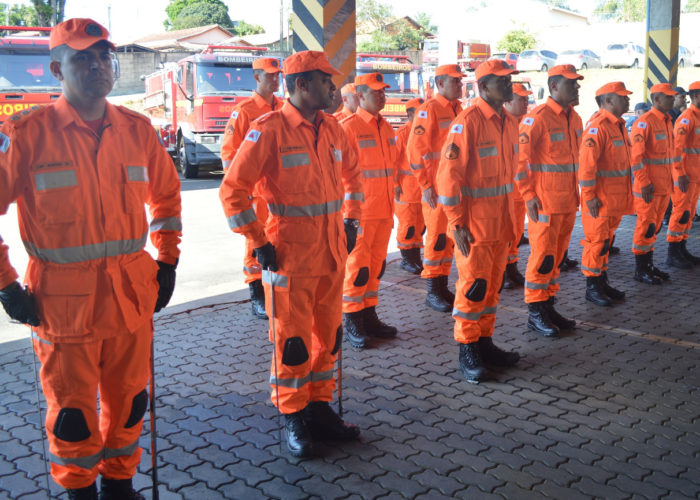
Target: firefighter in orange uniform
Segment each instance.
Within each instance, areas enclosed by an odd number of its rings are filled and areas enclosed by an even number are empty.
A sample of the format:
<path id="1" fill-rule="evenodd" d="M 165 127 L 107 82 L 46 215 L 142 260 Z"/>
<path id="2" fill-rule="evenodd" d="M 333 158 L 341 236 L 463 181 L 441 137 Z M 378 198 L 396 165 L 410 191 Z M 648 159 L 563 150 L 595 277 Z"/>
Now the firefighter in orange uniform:
<path id="1" fill-rule="evenodd" d="M 290 96 L 281 109 L 258 119 L 249 130 L 220 186 L 220 198 L 231 229 L 251 239 L 263 272 L 267 311 L 271 321 L 270 336 L 274 350 L 270 379 L 272 402 L 285 417 L 285 431 L 289 453 L 302 457 L 313 455 L 313 439 L 348 440 L 357 438 L 360 429 L 344 423 L 330 407 L 335 385 L 334 364 L 342 342 L 341 313 L 344 268 L 348 252 L 354 245 L 363 196 L 356 155 L 338 121 L 321 111 L 331 105 L 336 89 L 331 77 L 338 74 L 322 51 L 301 51 L 287 58 L 284 63 L 285 82 Z M 261 180 L 261 196 L 267 204 L 270 215 L 266 221 L 257 220 L 248 193 Z"/>
<path id="2" fill-rule="evenodd" d="M 395 169 L 399 162 L 399 155 L 394 130 L 384 119 L 380 113 L 386 104 L 385 89 L 389 87 L 384 81 L 382 73 L 369 73 L 355 77 L 355 87 L 359 102 L 358 110 L 340 123 L 358 155 L 358 164 L 362 175 L 365 200 L 363 204 L 357 242 L 347 261 L 343 291 L 343 321 L 346 338 L 353 347 L 361 349 L 367 345 L 368 337 L 391 338 L 396 337 L 397 329 L 379 320 L 376 311 L 379 283 L 385 269 L 387 249 L 393 225 L 394 186 L 396 177 Z"/>
<path id="3" fill-rule="evenodd" d="M 700 264 L 700 258 L 691 254 L 687 249 L 687 242 L 692 225 L 693 217 L 700 193 L 700 81 L 696 81 L 689 86 L 690 105 L 676 120 L 674 130 L 675 157 L 680 159 L 680 168 L 675 170 L 674 189 L 672 194 L 673 208 L 668 227 L 667 238 L 669 245 L 669 253 L 681 254 L 690 264 Z M 688 175 L 688 186 L 686 190 L 682 190 L 679 180 L 681 171 Z"/>
<path id="4" fill-rule="evenodd" d="M 358 97 L 356 94 L 355 84 L 351 83 L 348 83 L 341 88 L 341 98 L 343 103 L 343 107 L 332 115 L 339 121 L 350 116 L 356 112 L 359 102 Z"/>
<path id="5" fill-rule="evenodd" d="M 501 350 L 492 341 L 500 289 L 506 264 L 509 244 L 514 239 L 516 225 L 513 208 L 513 181 L 518 154 L 518 120 L 503 109 L 503 103 L 512 98 L 511 74 L 518 74 L 504 61 L 496 59 L 479 64 L 475 72 L 480 96 L 453 121 L 443 148 L 436 178 L 439 203 L 443 206 L 457 247 L 456 258 L 459 277 L 456 288 L 456 298 L 452 314 L 455 319 L 454 338 L 460 344 L 459 359 L 460 369 L 469 383 L 478 383 L 488 377 L 483 363 L 498 366 L 512 366 L 520 359 L 518 353 Z"/>
<path id="6" fill-rule="evenodd" d="M 674 158 L 673 141 L 673 126 L 668 112 L 673 106 L 674 96 L 678 93 L 668 84 L 656 84 L 649 89 L 653 108 L 643 115 L 634 123 L 630 134 L 632 142 L 632 169 L 635 176 L 633 187 L 634 208 L 637 215 L 632 248 L 636 261 L 634 279 L 645 284 L 660 284 L 662 280 L 667 280 L 670 276 L 653 265 L 653 250 L 657 235 L 673 188 L 672 168 L 681 168 L 680 163 Z M 679 181 L 687 187 L 687 175 L 678 175 Z"/>
<path id="7" fill-rule="evenodd" d="M 529 222 L 528 229 L 531 250 L 527 265 L 524 295 L 529 311 L 528 328 L 544 336 L 551 337 L 559 335 L 560 329 L 574 329 L 576 322 L 560 315 L 554 307 L 554 298 L 559 288 L 557 281 L 560 272 L 558 265 L 564 258 L 574 225 L 579 201 L 576 174 L 579 158 L 579 148 L 582 131 L 582 120 L 573 108 L 578 102 L 578 80 L 583 79 L 572 65 L 557 65 L 548 71 L 548 85 L 550 96 L 547 101 L 526 115 L 519 126 L 519 165 L 515 180 L 526 205 Z"/>
<path id="8" fill-rule="evenodd" d="M 443 312 L 451 312 L 455 296 L 448 290 L 448 277 L 450 272 L 454 250 L 454 242 L 447 236 L 447 219 L 441 206 L 437 205 L 437 196 L 435 188 L 435 178 L 440 157 L 440 153 L 452 121 L 461 110 L 460 100 L 462 89 L 461 79 L 465 76 L 454 63 L 437 67 L 435 74 L 435 84 L 438 94 L 420 106 L 416 114 L 408 141 L 407 152 L 410 166 L 422 192 L 422 207 L 426 229 L 423 268 L 421 277 L 427 280 L 427 291 L 426 304 L 433 309 Z"/>
<path id="9" fill-rule="evenodd" d="M 519 245 L 524 236 L 524 224 L 526 212 L 525 204 L 518 190 L 516 188 L 513 192 L 514 214 L 516 225 L 516 235 L 509 248 L 503 283 L 503 289 L 509 289 L 518 288 L 524 285 L 525 279 L 518 269 L 517 264 L 519 257 Z M 511 100 L 505 102 L 503 106 L 507 113 L 513 116 L 518 123 L 527 112 L 529 101 L 529 97 L 533 92 L 529 90 L 521 83 L 513 83 L 513 96 Z"/>
<path id="10" fill-rule="evenodd" d="M 425 229 L 421 204 L 421 192 L 416 180 L 411 171 L 409 166 L 406 148 L 416 110 L 424 102 L 422 98 L 414 98 L 405 103 L 408 121 L 396 131 L 398 151 L 401 159 L 398 168 L 398 183 L 395 202 L 395 214 L 398 220 L 397 237 L 397 243 L 402 257 L 400 268 L 412 274 L 420 274 L 423 269 L 420 250 L 423 246 L 423 233 Z"/>
<path id="11" fill-rule="evenodd" d="M 153 333 L 153 313 L 166 305 L 173 291 L 181 231 L 179 181 L 173 163 L 161 145 L 147 117 L 105 101 L 114 84 L 113 60 L 115 47 L 108 39 L 108 30 L 90 19 L 71 19 L 54 26 L 49 39 L 52 74 L 62 83 L 63 95 L 53 104 L 16 115 L 6 122 L 0 135 L 0 213 L 4 214 L 12 201 L 17 201 L 21 236 L 30 257 L 25 276 L 27 290 L 21 287 L 3 244 L 0 250 L 0 300 L 10 317 L 32 326 L 32 343 L 42 366 L 40 375 L 47 406 L 45 425 L 49 443 L 52 478 L 67 491 L 68 499 L 97 499 L 96 477 L 102 475 L 100 499 L 144 499 L 131 484 L 142 454 L 138 444 L 148 400 L 147 389 Z M 149 232 L 158 253 L 157 263 L 144 249 Z M 152 220 L 149 228 L 144 207 L 147 202 Z M 101 412 L 96 410 L 99 390 Z"/>
<path id="12" fill-rule="evenodd" d="M 623 82 L 611 82 L 596 90 L 596 99 L 599 109 L 588 123 L 584 132 L 580 152 L 579 179 L 582 202 L 581 217 L 584 234 L 581 270 L 587 279 L 585 299 L 599 306 L 611 306 L 613 300 L 623 300 L 625 293 L 610 286 L 607 275 L 609 252 L 614 235 L 623 215 L 631 214 L 633 210 L 631 183 L 631 146 L 622 115 L 629 110 L 630 94 Z"/>
<path id="13" fill-rule="evenodd" d="M 234 107 L 225 129 L 221 150 L 222 166 L 227 170 L 246 135 L 251 123 L 264 114 L 282 107 L 283 101 L 274 96 L 280 86 L 280 76 L 281 70 L 279 60 L 275 58 L 260 58 L 253 62 L 253 75 L 257 85 L 256 89 L 251 98 Z M 250 241 L 246 240 L 243 268 L 246 283 L 249 287 L 253 315 L 262 319 L 266 319 L 264 293 L 261 278 L 261 269 L 253 254 L 254 249 Z M 257 219 L 263 221 L 267 219 L 268 213 L 266 204 L 260 196 L 260 189 L 257 185 L 253 190 L 253 204 Z"/>

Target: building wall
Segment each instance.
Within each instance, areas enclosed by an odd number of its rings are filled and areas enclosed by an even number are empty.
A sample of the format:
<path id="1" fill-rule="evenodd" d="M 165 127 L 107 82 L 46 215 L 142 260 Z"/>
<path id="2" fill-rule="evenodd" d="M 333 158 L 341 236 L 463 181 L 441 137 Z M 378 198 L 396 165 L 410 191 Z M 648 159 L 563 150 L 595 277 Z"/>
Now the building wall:
<path id="1" fill-rule="evenodd" d="M 110 96 L 119 96 L 123 95 L 144 93 L 144 83 L 140 78 L 154 72 L 158 69 L 161 63 L 178 61 L 196 52 L 184 51 L 186 52 L 147 52 L 117 53 L 120 67 L 120 77 L 116 82 Z"/>

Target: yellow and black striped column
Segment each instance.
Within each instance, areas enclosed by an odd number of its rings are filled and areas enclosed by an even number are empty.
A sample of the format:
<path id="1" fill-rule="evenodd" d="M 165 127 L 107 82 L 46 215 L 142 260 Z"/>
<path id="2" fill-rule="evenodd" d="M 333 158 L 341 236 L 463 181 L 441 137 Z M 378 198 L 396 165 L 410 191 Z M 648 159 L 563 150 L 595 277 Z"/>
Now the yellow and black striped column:
<path id="1" fill-rule="evenodd" d="M 680 0 L 655 0 L 647 2 L 647 26 L 645 78 L 645 100 L 649 101 L 649 88 L 658 83 L 670 83 L 675 87 L 677 80 L 680 9 Z"/>
<path id="2" fill-rule="evenodd" d="M 335 84 L 339 87 L 346 81 L 354 79 L 356 52 L 356 0 L 293 0 L 292 5 L 293 11 L 292 15 L 293 45 L 294 52 L 306 50 L 324 50 L 332 65 L 343 74 L 333 78 Z"/>

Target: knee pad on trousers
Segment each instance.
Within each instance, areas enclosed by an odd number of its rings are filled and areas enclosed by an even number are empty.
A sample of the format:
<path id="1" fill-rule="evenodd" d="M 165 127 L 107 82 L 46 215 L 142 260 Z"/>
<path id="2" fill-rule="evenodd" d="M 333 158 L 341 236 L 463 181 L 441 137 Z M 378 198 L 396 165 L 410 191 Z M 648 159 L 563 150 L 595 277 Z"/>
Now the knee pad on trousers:
<path id="1" fill-rule="evenodd" d="M 415 234 L 415 226 L 410 226 L 407 230 L 406 234 L 404 239 L 409 240 L 413 238 Z"/>
<path id="2" fill-rule="evenodd" d="M 654 223 L 650 223 L 646 232 L 644 235 L 645 238 L 651 238 L 656 232 L 656 227 Z"/>
<path id="3" fill-rule="evenodd" d="M 439 234 L 436 242 L 434 246 L 434 251 L 441 251 L 445 249 L 446 247 L 446 234 L 444 233 L 440 233 L 442 234 Z"/>
<path id="4" fill-rule="evenodd" d="M 385 272 L 386 266 L 386 261 L 385 259 L 382 263 L 382 266 L 380 271 L 377 277 L 377 279 L 381 279 Z"/>
<path id="5" fill-rule="evenodd" d="M 133 398 L 132 403 L 130 414 L 128 419 L 124 427 L 126 428 L 130 428 L 138 424 L 142 419 L 147 409 L 148 402 L 148 398 L 147 391 L 144 389 Z"/>
<path id="6" fill-rule="evenodd" d="M 684 211 L 682 216 L 679 221 L 680 224 L 687 224 L 690 219 L 690 212 L 686 210 L 687 211 Z"/>
<path id="7" fill-rule="evenodd" d="M 600 253 L 600 256 L 604 256 L 609 251 L 610 245 L 610 239 L 608 238 L 609 239 L 605 239 L 603 248 L 602 249 Z"/>
<path id="8" fill-rule="evenodd" d="M 297 336 L 298 337 L 292 337 L 286 340 L 282 357 L 282 364 L 289 366 L 297 366 L 306 362 L 309 358 L 308 351 L 302 338 Z"/>
<path id="9" fill-rule="evenodd" d="M 354 286 L 359 287 L 365 286 L 368 282 L 369 278 L 369 267 L 362 267 L 358 272 L 355 280 L 353 284 Z"/>
<path id="10" fill-rule="evenodd" d="M 82 411 L 76 408 L 61 408 L 57 417 L 53 430 L 53 434 L 59 439 L 69 442 L 77 442 L 82 441 L 90 437 L 91 433 L 89 429 L 85 418 Z"/>
<path id="11" fill-rule="evenodd" d="M 337 354 L 341 346 L 343 330 L 342 329 L 342 325 L 337 328 L 336 335 L 335 343 L 333 348 L 331 352 L 331 356 Z"/>
<path id="12" fill-rule="evenodd" d="M 540 274 L 547 274 L 551 272 L 554 266 L 554 255 L 548 255 L 544 257 L 544 258 L 540 266 L 537 271 Z"/>
<path id="13" fill-rule="evenodd" d="M 421 231 L 421 235 L 422 237 L 425 233 L 427 229 L 427 226 L 424 226 L 422 232 Z"/>
<path id="14" fill-rule="evenodd" d="M 485 297 L 487 289 L 487 281 L 484 279 L 478 278 L 480 279 L 476 279 L 465 295 L 467 299 L 474 302 L 478 302 L 482 301 Z"/>

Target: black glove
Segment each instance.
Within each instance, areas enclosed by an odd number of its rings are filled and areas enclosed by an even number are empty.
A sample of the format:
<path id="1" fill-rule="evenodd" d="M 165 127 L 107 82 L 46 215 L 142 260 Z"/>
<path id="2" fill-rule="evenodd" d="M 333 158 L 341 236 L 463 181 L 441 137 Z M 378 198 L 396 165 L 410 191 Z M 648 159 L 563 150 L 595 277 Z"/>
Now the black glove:
<path id="1" fill-rule="evenodd" d="M 165 307 L 166 307 L 172 296 L 174 289 L 176 278 L 176 272 L 177 262 L 173 265 L 165 263 L 160 261 L 156 261 L 159 267 L 157 274 L 157 280 L 159 285 L 158 296 L 154 312 L 158 312 Z"/>
<path id="2" fill-rule="evenodd" d="M 261 266 L 263 270 L 269 270 L 275 273 L 278 269 L 275 248 L 269 241 L 264 246 L 256 248 L 254 251 L 254 257 L 256 257 Z"/>
<path id="3" fill-rule="evenodd" d="M 0 301 L 8 315 L 13 319 L 25 324 L 33 326 L 39 326 L 40 322 L 37 315 L 34 297 L 22 287 L 19 283 L 15 281 L 11 284 L 0 291 Z"/>
<path id="4" fill-rule="evenodd" d="M 359 222 L 355 219 L 344 219 L 344 227 L 346 236 L 347 244 L 347 251 L 349 255 L 354 248 L 356 244 Z"/>

